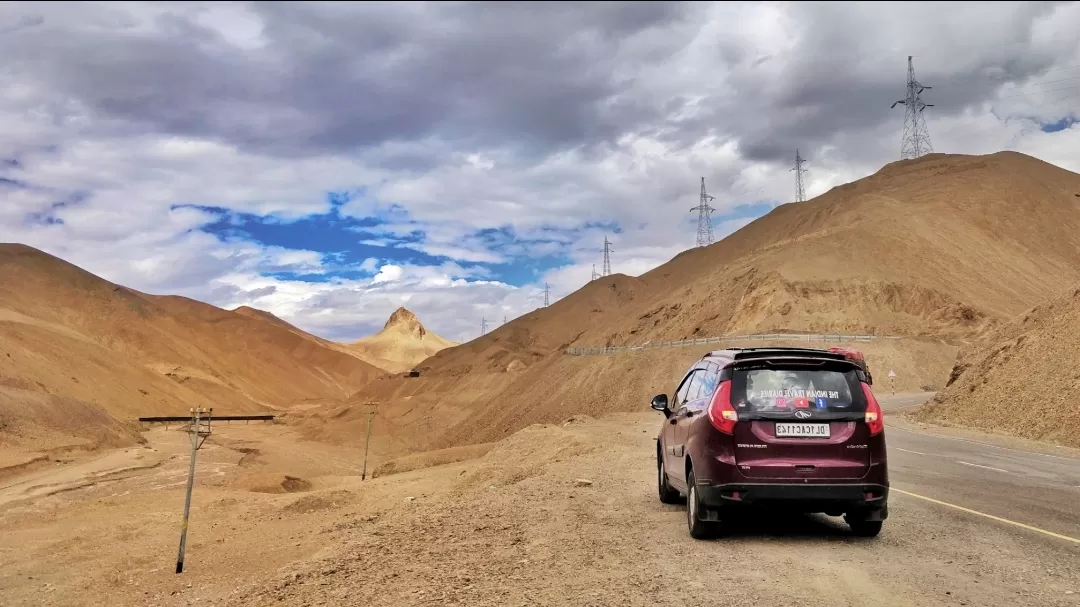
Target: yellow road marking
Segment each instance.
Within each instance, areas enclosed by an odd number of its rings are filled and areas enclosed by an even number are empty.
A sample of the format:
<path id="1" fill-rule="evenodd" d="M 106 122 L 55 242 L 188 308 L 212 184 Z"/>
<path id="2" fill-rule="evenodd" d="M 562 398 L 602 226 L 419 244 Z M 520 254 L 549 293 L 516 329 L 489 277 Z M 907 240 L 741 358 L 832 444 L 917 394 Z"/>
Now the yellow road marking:
<path id="1" fill-rule="evenodd" d="M 892 491 L 962 511 L 968 513 L 988 518 L 1000 522 L 1016 526 L 1028 530 L 1044 534 L 1056 538 L 1080 544 L 1080 539 L 1056 533 L 1036 527 L 978 511 L 950 503 L 892 487 Z"/>

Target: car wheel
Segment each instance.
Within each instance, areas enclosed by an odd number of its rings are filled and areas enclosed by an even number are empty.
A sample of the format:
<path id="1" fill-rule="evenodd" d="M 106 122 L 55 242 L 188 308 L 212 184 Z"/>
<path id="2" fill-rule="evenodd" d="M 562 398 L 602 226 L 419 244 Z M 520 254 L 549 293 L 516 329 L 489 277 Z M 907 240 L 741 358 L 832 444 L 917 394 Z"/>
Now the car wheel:
<path id="1" fill-rule="evenodd" d="M 709 539 L 715 535 L 716 527 L 716 523 L 709 521 L 701 520 L 701 510 L 700 499 L 696 485 L 696 481 L 692 468 L 688 474 L 687 483 L 687 519 L 689 534 L 695 539 Z"/>
<path id="2" fill-rule="evenodd" d="M 658 492 L 660 502 L 666 504 L 674 504 L 679 503 L 680 495 L 678 491 L 670 487 L 662 456 L 658 455 L 658 462 L 657 466 L 658 472 Z"/>
<path id="3" fill-rule="evenodd" d="M 880 532 L 883 525 L 883 521 L 870 521 L 856 516 L 846 515 L 845 520 L 854 535 L 860 537 L 876 537 Z"/>

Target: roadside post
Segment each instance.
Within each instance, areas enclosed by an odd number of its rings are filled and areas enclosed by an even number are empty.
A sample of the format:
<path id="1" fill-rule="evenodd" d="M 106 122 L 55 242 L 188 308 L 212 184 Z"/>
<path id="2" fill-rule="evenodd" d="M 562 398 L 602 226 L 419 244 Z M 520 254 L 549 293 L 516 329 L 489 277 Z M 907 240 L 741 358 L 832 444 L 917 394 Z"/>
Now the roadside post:
<path id="1" fill-rule="evenodd" d="M 373 402 L 367 402 L 363 405 L 367 408 L 367 423 L 365 444 L 363 465 L 362 474 L 362 481 L 366 479 L 366 471 L 369 448 L 373 418 L 376 412 L 377 407 L 377 403 Z"/>
<path id="2" fill-rule="evenodd" d="M 891 368 L 888 374 L 890 385 L 891 394 L 895 395 L 895 381 L 896 373 Z"/>
<path id="3" fill-rule="evenodd" d="M 191 408 L 191 421 L 188 430 L 191 447 L 191 452 L 180 541 L 175 573 L 179 575 L 183 571 L 186 543 L 186 537 L 189 524 L 189 516 L 195 469 L 196 454 L 211 432 L 211 425 L 212 409 Z"/>

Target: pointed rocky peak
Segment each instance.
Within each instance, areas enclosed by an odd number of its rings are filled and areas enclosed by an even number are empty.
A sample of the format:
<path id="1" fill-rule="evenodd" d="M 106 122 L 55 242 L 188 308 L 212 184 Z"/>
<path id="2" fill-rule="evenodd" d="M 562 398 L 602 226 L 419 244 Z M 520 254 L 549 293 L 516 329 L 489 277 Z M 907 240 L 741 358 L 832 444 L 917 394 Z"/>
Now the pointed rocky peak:
<path id="1" fill-rule="evenodd" d="M 427 332 L 425 328 L 411 311 L 403 307 L 400 307 L 391 314 L 384 326 L 384 331 L 393 327 L 397 327 L 410 333 L 421 339 Z"/>

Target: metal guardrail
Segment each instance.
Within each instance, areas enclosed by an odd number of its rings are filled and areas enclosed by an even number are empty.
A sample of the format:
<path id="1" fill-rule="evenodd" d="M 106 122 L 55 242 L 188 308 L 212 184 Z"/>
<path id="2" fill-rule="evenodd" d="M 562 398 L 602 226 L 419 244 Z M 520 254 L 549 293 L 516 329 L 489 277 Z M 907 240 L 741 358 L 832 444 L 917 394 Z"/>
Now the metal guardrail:
<path id="1" fill-rule="evenodd" d="M 601 355 L 614 353 L 661 348 L 671 348 L 751 341 L 793 341 L 816 342 L 871 342 L 877 339 L 902 339 L 902 336 L 851 335 L 835 334 L 806 334 L 777 333 L 773 334 L 758 334 L 736 335 L 690 339 L 673 341 L 652 341 L 637 345 L 629 345 L 583 348 L 568 348 L 563 351 L 569 355 Z"/>
<path id="2" fill-rule="evenodd" d="M 276 416 L 267 414 L 259 415 L 227 415 L 213 416 L 211 421 L 274 421 Z M 149 423 L 188 422 L 192 421 L 192 416 L 147 416 L 138 418 L 138 422 Z"/>

